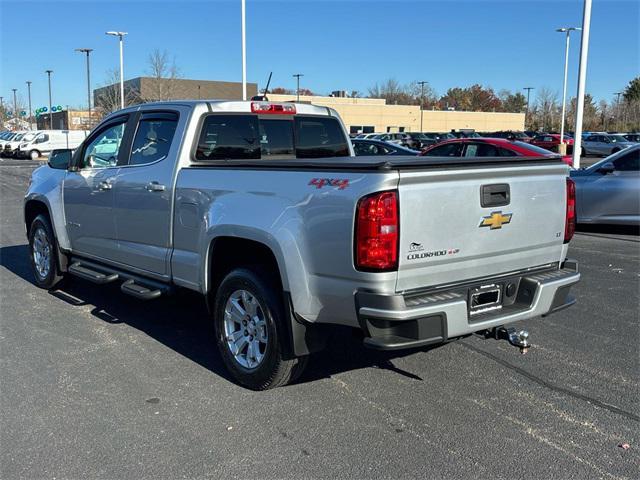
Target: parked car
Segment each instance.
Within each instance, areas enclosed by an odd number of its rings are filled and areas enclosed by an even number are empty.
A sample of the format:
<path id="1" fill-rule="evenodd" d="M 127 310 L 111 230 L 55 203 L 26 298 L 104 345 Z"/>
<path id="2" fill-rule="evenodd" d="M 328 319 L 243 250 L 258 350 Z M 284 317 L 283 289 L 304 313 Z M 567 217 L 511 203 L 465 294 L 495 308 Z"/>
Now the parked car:
<path id="1" fill-rule="evenodd" d="M 640 143 L 640 133 L 625 133 L 627 134 L 623 134 L 624 137 L 627 141 L 635 143 Z"/>
<path id="2" fill-rule="evenodd" d="M 474 130 L 472 129 L 461 129 L 457 131 L 452 129 L 449 133 L 456 138 L 479 138 L 482 136 Z"/>
<path id="3" fill-rule="evenodd" d="M 418 151 L 394 144 L 377 140 L 359 139 L 353 139 L 351 140 L 354 150 L 356 156 L 394 155 L 417 155 Z"/>
<path id="4" fill-rule="evenodd" d="M 214 338 L 224 364 L 239 384 L 258 390 L 284 385 L 301 374 L 310 352 L 322 349 L 333 324 L 360 329 L 367 347 L 386 351 L 440 343 L 561 310 L 575 302 L 568 290 L 580 279 L 576 262 L 566 258 L 574 227 L 572 186 L 564 164 L 555 157 L 535 164 L 519 156 L 503 157 L 502 162 L 475 157 L 462 164 L 458 159 L 409 156 L 355 157 L 344 126 L 334 109 L 307 104 L 264 102 L 186 101 L 141 104 L 110 114 L 95 128 L 74 154 L 61 149 L 33 173 L 24 200 L 24 220 L 28 235 L 30 263 L 36 284 L 49 290 L 67 273 L 100 285 L 118 283 L 122 292 L 146 301 L 185 287 L 207 298 Z M 97 146 L 112 138 L 123 138 L 112 153 L 117 162 L 96 161 Z M 522 347 L 522 338 L 516 335 L 511 342 Z"/>
<path id="5" fill-rule="evenodd" d="M 486 133 L 482 134 L 483 137 L 494 138 L 502 138 L 512 140 L 517 140 L 527 142 L 531 139 L 525 132 L 517 131 L 499 131 L 495 132 Z"/>
<path id="6" fill-rule="evenodd" d="M 585 136 L 582 141 L 581 156 L 592 155 L 606 156 L 619 151 L 623 149 L 634 145 L 634 143 L 629 141 L 621 135 L 617 134 L 612 135 L 604 133 L 598 133 Z"/>
<path id="7" fill-rule="evenodd" d="M 406 133 L 402 132 L 396 132 L 392 133 L 385 133 L 377 134 L 369 138 L 382 141 L 391 143 L 400 144 L 405 140 Z"/>
<path id="8" fill-rule="evenodd" d="M 575 182 L 576 192 L 577 223 L 640 225 L 640 145 L 636 145 L 620 151 L 603 159 L 590 167 L 585 169 L 572 171 L 570 175 Z"/>
<path id="9" fill-rule="evenodd" d="M 560 138 L 560 134 L 547 134 L 543 134 L 537 135 L 531 139 L 530 139 L 529 143 L 536 146 L 540 147 L 553 152 L 557 153 L 559 152 Z M 574 139 L 565 135 L 564 138 L 564 142 L 566 145 L 566 155 L 572 155 L 573 151 Z"/>
<path id="10" fill-rule="evenodd" d="M 461 157 L 501 157 L 518 156 L 544 158 L 550 158 L 558 155 L 550 151 L 525 142 L 494 138 L 461 138 L 442 142 L 434 146 L 424 149 L 419 155 L 424 156 Z M 572 157 L 568 155 L 561 158 L 563 162 L 572 166 Z"/>
<path id="11" fill-rule="evenodd" d="M 13 141 L 16 137 L 24 135 L 25 131 L 19 131 L 15 132 L 7 131 L 8 132 L 4 132 L 3 136 L 0 140 L 0 156 L 4 156 L 5 147 L 9 142 Z"/>
<path id="12" fill-rule="evenodd" d="M 74 149 L 78 147 L 87 136 L 89 132 L 85 130 L 43 130 L 38 132 L 38 135 L 26 141 L 22 141 L 19 145 L 16 154 L 17 158 L 27 158 L 36 159 L 41 156 L 45 156 L 55 149 Z"/>

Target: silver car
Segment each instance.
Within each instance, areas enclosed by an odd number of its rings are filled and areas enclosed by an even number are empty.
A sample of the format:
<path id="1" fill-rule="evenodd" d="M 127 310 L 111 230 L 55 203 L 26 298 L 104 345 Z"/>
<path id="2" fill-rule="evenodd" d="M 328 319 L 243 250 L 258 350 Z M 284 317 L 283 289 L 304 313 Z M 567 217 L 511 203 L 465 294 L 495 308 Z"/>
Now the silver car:
<path id="1" fill-rule="evenodd" d="M 582 156 L 591 155 L 598 155 L 603 156 L 610 155 L 623 149 L 634 145 L 636 143 L 628 141 L 624 136 L 617 134 L 604 134 L 598 133 L 585 136 L 582 143 Z"/>
<path id="2" fill-rule="evenodd" d="M 634 225 L 640 225 L 640 145 L 636 144 L 632 147 L 620 151 L 583 170 L 572 171 L 570 174 L 576 185 L 576 203 L 578 223 Z"/>

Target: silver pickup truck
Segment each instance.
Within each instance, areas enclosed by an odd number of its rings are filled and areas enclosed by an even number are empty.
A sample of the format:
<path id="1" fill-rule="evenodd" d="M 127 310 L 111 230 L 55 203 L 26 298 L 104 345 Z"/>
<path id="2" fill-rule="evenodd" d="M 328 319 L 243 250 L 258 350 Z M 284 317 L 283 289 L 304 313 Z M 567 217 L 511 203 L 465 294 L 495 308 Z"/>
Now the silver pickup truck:
<path id="1" fill-rule="evenodd" d="M 264 389 L 292 382 L 303 371 L 309 353 L 322 349 L 333 324 L 361 329 L 367 346 L 377 349 L 403 349 L 450 341 L 477 332 L 490 332 L 509 323 L 551 313 L 574 303 L 569 288 L 579 280 L 576 262 L 567 259 L 568 244 L 575 229 L 575 189 L 561 158 L 495 157 L 355 157 L 342 122 L 332 109 L 305 104 L 260 102 L 184 101 L 139 105 L 112 114 L 97 127 L 76 151 L 62 150 L 52 153 L 48 164 L 35 170 L 23 206 L 35 282 L 50 289 L 67 273 L 100 284 L 120 282 L 122 292 L 147 301 L 182 288 L 198 291 L 207 299 L 218 349 L 228 369 L 239 383 L 253 389 Z"/>

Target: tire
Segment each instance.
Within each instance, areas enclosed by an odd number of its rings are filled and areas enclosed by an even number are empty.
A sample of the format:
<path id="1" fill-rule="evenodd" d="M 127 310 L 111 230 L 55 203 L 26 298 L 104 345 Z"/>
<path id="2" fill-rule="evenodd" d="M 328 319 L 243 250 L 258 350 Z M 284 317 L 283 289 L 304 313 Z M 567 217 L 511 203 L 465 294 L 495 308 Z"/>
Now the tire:
<path id="1" fill-rule="evenodd" d="M 39 151 L 37 150 L 31 150 L 29 153 L 29 158 L 32 160 L 37 160 L 40 156 L 41 155 Z"/>
<path id="2" fill-rule="evenodd" d="M 62 278 L 59 272 L 56 259 L 57 245 L 49 219 L 45 215 L 39 214 L 33 221 L 30 227 L 29 234 L 29 250 L 30 262 L 36 285 L 41 288 L 50 289 L 54 287 Z"/>
<path id="3" fill-rule="evenodd" d="M 584 147 L 581 147 L 581 155 L 582 157 L 586 157 L 587 155 L 587 153 Z"/>
<path id="4" fill-rule="evenodd" d="M 264 390 L 288 384 L 298 378 L 306 366 L 307 357 L 288 359 L 283 358 L 286 330 L 284 322 L 290 321 L 286 316 L 279 281 L 266 271 L 258 267 L 233 269 L 222 281 L 216 293 L 213 314 L 216 342 L 225 366 L 239 384 L 253 390 Z"/>

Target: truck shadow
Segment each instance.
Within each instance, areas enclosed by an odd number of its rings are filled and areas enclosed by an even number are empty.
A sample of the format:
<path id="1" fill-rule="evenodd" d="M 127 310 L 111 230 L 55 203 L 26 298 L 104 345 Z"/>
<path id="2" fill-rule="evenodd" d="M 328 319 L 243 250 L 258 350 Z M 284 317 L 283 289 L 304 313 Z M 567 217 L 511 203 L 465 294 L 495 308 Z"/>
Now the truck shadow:
<path id="1" fill-rule="evenodd" d="M 93 316 L 109 324 L 124 323 L 145 333 L 150 337 L 225 379 L 232 381 L 217 351 L 211 322 L 203 297 L 195 292 L 180 290 L 174 295 L 147 302 L 137 300 L 122 293 L 117 283 L 100 286 L 72 277 L 63 280 L 55 289 L 48 292 L 51 296 L 69 304 L 72 312 L 74 307 L 90 307 Z M 350 328 L 333 328 L 325 350 L 311 356 L 308 367 L 297 383 L 307 383 L 347 371 L 368 368 L 380 368 L 421 382 L 421 377 L 397 367 L 392 363 L 394 359 L 413 354 L 416 350 L 396 352 L 380 352 L 367 349 L 362 345 L 362 337 Z M 28 245 L 0 247 L 0 265 L 26 281 L 33 284 L 33 277 L 28 262 Z"/>

